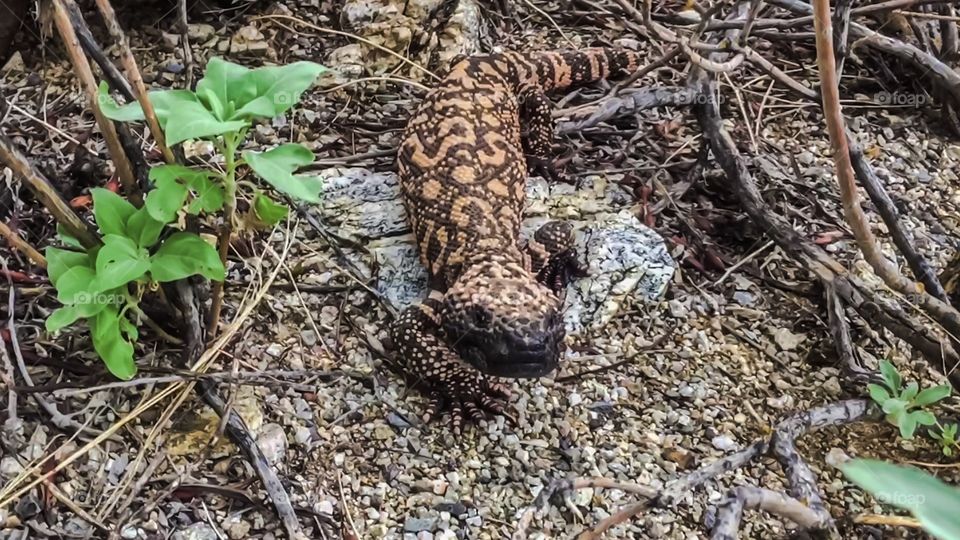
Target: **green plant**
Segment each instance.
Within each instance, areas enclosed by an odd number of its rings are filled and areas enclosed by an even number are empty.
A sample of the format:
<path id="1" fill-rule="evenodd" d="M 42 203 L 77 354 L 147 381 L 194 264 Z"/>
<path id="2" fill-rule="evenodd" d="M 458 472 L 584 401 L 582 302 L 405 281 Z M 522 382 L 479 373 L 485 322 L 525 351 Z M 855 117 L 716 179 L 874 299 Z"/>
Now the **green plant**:
<path id="1" fill-rule="evenodd" d="M 89 324 L 95 350 L 116 377 L 129 380 L 137 370 L 132 356 L 140 322 L 147 319 L 138 306 L 145 292 L 156 288 L 157 284 L 198 274 L 221 283 L 224 279 L 227 249 L 240 190 L 245 187 L 252 202 L 246 224 L 263 227 L 273 226 L 287 216 L 289 210 L 251 182 L 241 179 L 244 165 L 278 191 L 300 201 L 319 202 L 322 186 L 320 178 L 295 174 L 297 169 L 314 162 L 313 152 L 301 144 L 284 144 L 263 152 L 241 151 L 248 130 L 256 121 L 280 116 L 299 102 L 301 95 L 326 68 L 311 62 L 297 62 L 289 65 L 251 69 L 213 57 L 195 90 L 161 90 L 147 93 L 169 146 L 193 139 L 211 140 L 221 157 L 222 167 L 167 164 L 153 167 L 148 175 L 153 185 L 140 209 L 108 190 L 93 189 L 93 213 L 101 234 L 102 245 L 82 251 L 48 247 L 48 273 L 63 306 L 48 317 L 47 330 L 53 333 L 82 319 Z M 179 231 L 160 239 L 166 226 L 175 222 L 181 211 L 194 215 L 223 211 L 218 251 L 196 234 Z M 106 83 L 100 84 L 99 104 L 106 117 L 127 123 L 145 118 L 139 102 L 119 106 L 109 94 Z M 83 249 L 78 242 L 58 228 L 59 237 L 69 247 Z"/>
<path id="2" fill-rule="evenodd" d="M 954 455 L 958 442 L 956 437 L 959 425 L 955 424 L 938 425 L 940 430 L 931 434 L 940 444 L 942 451 L 946 456 L 951 457 Z"/>
<path id="3" fill-rule="evenodd" d="M 226 211 L 227 226 L 231 225 L 239 187 L 250 187 L 252 222 L 272 226 L 287 216 L 286 208 L 252 184 L 238 182 L 238 171 L 245 165 L 275 189 L 297 200 L 319 203 L 322 183 L 319 177 L 295 174 L 296 170 L 313 162 L 314 154 L 302 144 L 288 143 L 263 152 L 240 151 L 249 129 L 257 120 L 278 117 L 298 103 L 302 94 L 326 68 L 311 62 L 298 62 L 283 66 L 271 66 L 252 69 L 214 57 L 208 62 L 204 76 L 197 84 L 196 90 L 161 90 L 147 93 L 170 146 L 191 139 L 211 140 L 222 158 L 223 168 L 165 165 L 152 169 L 150 177 L 157 187 L 147 196 L 146 205 L 154 219 L 171 219 L 192 195 L 187 213 Z M 145 118 L 140 103 L 134 102 L 119 107 L 109 94 L 106 83 L 100 85 L 101 106 L 106 117 L 120 121 L 137 121 Z"/>
<path id="4" fill-rule="evenodd" d="M 872 460 L 857 459 L 849 461 L 841 467 L 844 474 L 855 483 L 875 496 L 879 501 L 911 512 L 920 522 L 925 530 L 941 540 L 960 540 L 960 513 L 956 512 L 960 505 L 960 490 L 955 488 L 920 470 Z"/>
<path id="5" fill-rule="evenodd" d="M 868 389 L 870 396 L 881 408 L 886 415 L 886 420 L 899 428 L 901 436 L 905 439 L 912 439 L 918 425 L 931 426 L 937 424 L 936 417 L 926 407 L 949 396 L 952 388 L 948 385 L 940 385 L 920 391 L 918 383 L 912 381 L 904 386 L 902 378 L 892 363 L 886 360 L 881 360 L 880 368 L 883 385 L 869 384 Z"/>
<path id="6" fill-rule="evenodd" d="M 55 332 L 81 319 L 86 320 L 90 328 L 94 348 L 114 375 L 122 379 L 129 379 L 137 372 L 133 357 L 133 343 L 138 337 L 138 324 L 129 320 L 132 314 L 138 321 L 144 316 L 139 306 L 142 295 L 158 283 L 172 281 L 198 274 L 214 280 L 224 280 L 224 268 L 215 249 L 196 234 L 176 232 L 161 241 L 161 234 L 168 221 L 153 219 L 146 207 L 138 209 L 118 195 L 106 189 L 93 189 L 94 217 L 102 235 L 102 244 L 84 251 L 47 247 L 48 273 L 57 290 L 57 299 L 64 305 L 49 316 L 46 322 L 46 330 Z M 67 246 L 80 247 L 76 241 L 61 232 L 60 237 Z"/>

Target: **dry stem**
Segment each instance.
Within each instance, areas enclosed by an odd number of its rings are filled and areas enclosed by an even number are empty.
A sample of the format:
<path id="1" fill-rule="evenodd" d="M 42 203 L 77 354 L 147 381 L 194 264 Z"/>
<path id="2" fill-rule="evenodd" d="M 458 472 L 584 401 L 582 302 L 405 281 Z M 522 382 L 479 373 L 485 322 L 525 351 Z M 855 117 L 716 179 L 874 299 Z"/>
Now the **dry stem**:
<path id="1" fill-rule="evenodd" d="M 142 197 L 135 178 L 132 165 L 122 146 L 115 126 L 101 111 L 98 96 L 98 86 L 88 61 L 81 48 L 67 11 L 67 5 L 73 5 L 73 0 L 52 0 L 54 8 L 54 20 L 75 70 L 77 76 L 81 83 L 97 122 L 103 135 L 121 182 L 124 186 L 131 201 L 139 206 L 142 202 Z"/>

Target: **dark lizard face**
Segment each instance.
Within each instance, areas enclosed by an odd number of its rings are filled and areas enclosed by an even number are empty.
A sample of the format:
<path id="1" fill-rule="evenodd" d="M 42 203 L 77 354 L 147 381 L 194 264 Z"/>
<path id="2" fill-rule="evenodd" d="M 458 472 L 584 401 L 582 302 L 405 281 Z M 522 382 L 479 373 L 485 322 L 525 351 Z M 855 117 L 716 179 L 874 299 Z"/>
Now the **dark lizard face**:
<path id="1" fill-rule="evenodd" d="M 557 368 L 562 350 L 565 332 L 560 310 L 561 302 L 557 296 L 520 265 L 512 262 L 488 261 L 472 265 L 447 291 L 442 301 L 441 320 L 449 341 L 463 358 L 482 372 L 491 376 L 515 378 L 531 378 L 543 376 Z"/>

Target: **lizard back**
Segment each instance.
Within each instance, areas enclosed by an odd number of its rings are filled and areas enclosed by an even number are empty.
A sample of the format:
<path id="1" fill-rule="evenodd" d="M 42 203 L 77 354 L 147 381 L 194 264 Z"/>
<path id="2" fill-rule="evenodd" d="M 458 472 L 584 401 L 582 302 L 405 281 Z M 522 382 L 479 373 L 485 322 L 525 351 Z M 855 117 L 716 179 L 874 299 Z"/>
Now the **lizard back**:
<path id="1" fill-rule="evenodd" d="M 592 82 L 613 75 L 622 75 L 636 70 L 638 58 L 634 52 L 600 48 L 577 51 L 523 53 L 513 52 L 468 57 L 454 64 L 443 79 L 432 89 L 408 123 L 398 154 L 398 166 L 402 197 L 418 246 L 420 259 L 427 269 L 434 287 L 443 291 L 455 281 L 472 259 L 491 253 L 516 261 L 522 260 L 519 244 L 520 227 L 524 206 L 527 170 L 521 131 L 521 94 L 532 88 L 548 91 Z"/>

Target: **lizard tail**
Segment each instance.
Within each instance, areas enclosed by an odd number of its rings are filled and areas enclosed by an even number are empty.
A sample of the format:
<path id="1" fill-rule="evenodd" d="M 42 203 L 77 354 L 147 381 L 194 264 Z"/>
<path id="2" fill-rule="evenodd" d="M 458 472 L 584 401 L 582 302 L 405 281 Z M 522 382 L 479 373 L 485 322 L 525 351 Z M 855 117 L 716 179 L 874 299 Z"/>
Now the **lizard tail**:
<path id="1" fill-rule="evenodd" d="M 581 50 L 554 51 L 533 53 L 528 59 L 532 73 L 520 74 L 521 83 L 533 83 L 547 91 L 565 89 L 595 82 L 602 79 L 616 79 L 628 76 L 640 67 L 641 56 L 638 52 L 615 48 L 590 48 Z"/>

